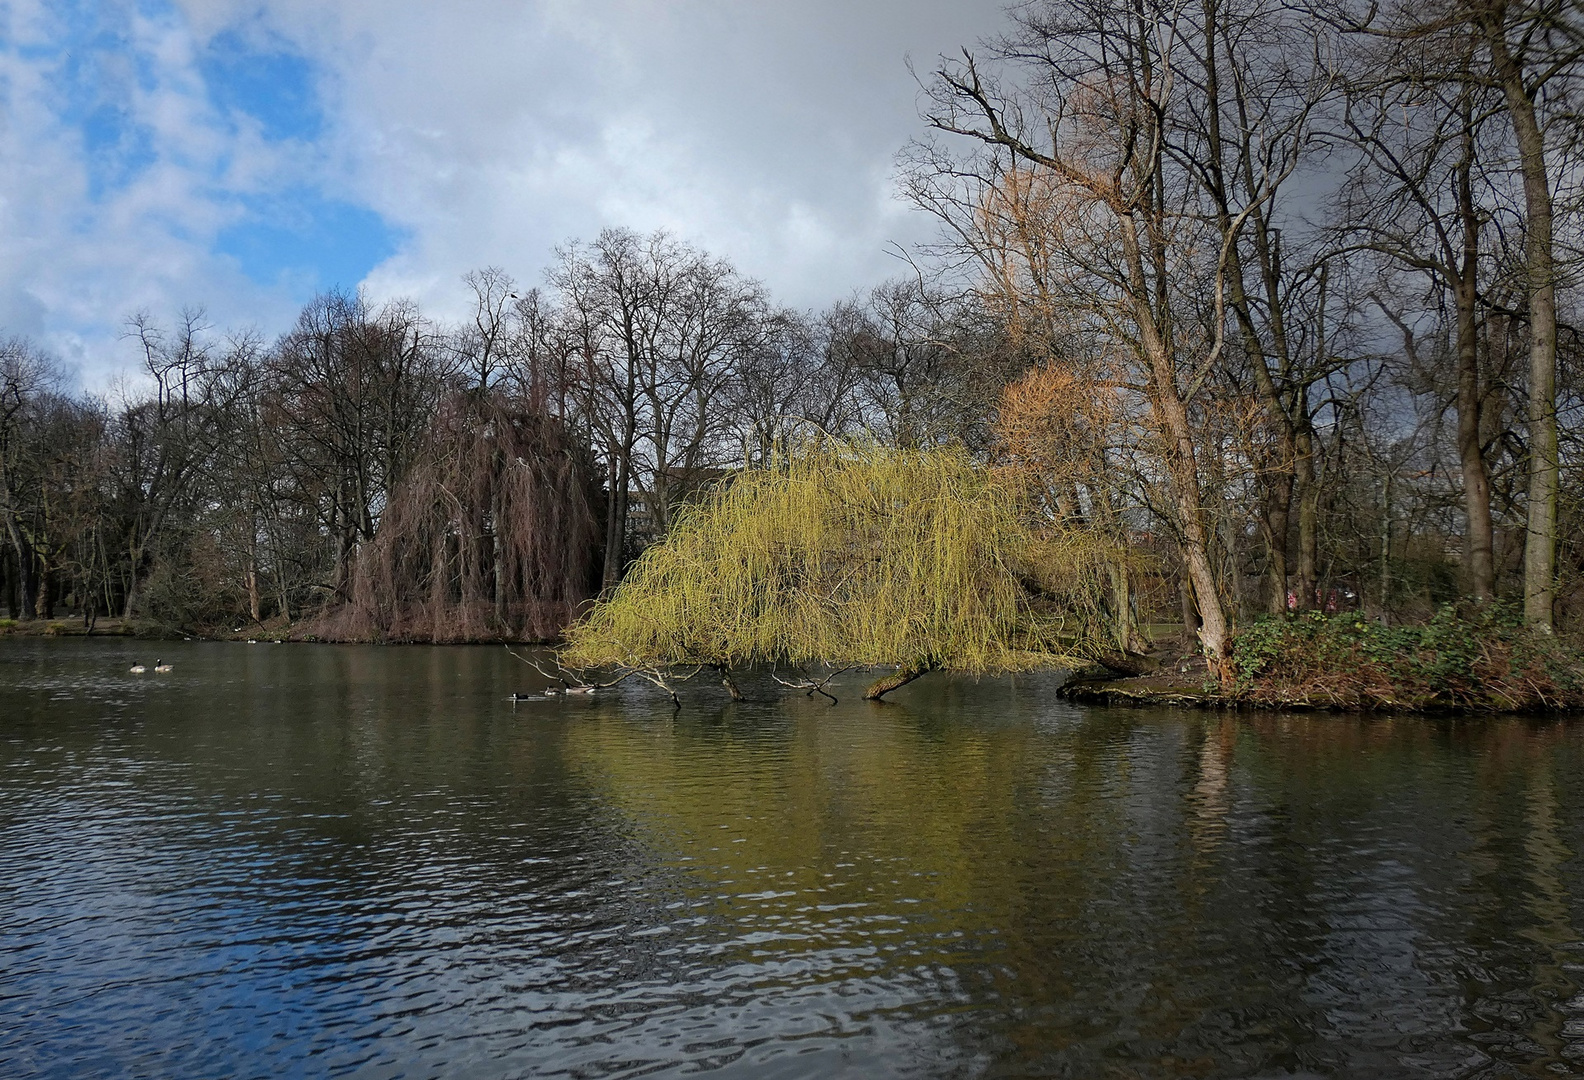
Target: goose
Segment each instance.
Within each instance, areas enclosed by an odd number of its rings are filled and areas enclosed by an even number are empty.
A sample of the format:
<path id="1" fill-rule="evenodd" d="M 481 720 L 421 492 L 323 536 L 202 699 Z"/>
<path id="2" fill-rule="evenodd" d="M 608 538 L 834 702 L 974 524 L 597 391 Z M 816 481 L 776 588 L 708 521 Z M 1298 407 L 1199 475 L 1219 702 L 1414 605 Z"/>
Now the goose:
<path id="1" fill-rule="evenodd" d="M 144 664 L 137 662 L 130 667 L 129 672 L 135 674 L 143 674 L 147 670 Z"/>
<path id="2" fill-rule="evenodd" d="M 156 673 L 169 673 L 172 669 L 172 665 L 163 662 L 157 658 L 153 669 Z"/>

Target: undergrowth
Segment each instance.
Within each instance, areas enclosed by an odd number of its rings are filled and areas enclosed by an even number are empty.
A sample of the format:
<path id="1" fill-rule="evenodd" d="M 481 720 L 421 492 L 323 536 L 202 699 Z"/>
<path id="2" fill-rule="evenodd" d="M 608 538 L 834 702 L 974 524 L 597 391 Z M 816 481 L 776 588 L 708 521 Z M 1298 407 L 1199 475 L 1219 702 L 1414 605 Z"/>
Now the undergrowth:
<path id="1" fill-rule="evenodd" d="M 1488 711 L 1538 711 L 1584 707 L 1584 668 L 1577 653 L 1554 637 L 1526 627 L 1519 609 L 1505 603 L 1443 605 L 1427 624 L 1387 628 L 1355 612 L 1328 614 L 1317 612 L 1258 620 L 1240 633 L 1234 645 L 1235 698 L 1252 705 Z"/>

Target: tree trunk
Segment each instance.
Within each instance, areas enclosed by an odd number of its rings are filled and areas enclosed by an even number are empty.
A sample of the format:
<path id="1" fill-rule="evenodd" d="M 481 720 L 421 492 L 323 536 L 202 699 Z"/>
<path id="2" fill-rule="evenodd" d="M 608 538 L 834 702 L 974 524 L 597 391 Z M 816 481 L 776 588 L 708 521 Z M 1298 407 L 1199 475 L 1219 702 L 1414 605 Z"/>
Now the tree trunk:
<path id="1" fill-rule="evenodd" d="M 1188 641 L 1196 640 L 1200 624 L 1192 593 L 1192 588 L 1185 568 L 1179 583 L 1179 591 L 1181 606 L 1181 613 L 1185 634 Z"/>
<path id="2" fill-rule="evenodd" d="M 261 597 L 259 589 L 256 569 L 250 567 L 246 574 L 246 581 L 250 616 L 254 623 L 262 623 Z"/>
<path id="3" fill-rule="evenodd" d="M 1488 28 L 1494 70 L 1501 85 L 1518 147 L 1525 198 L 1525 254 L 1529 314 L 1530 358 L 1527 419 L 1528 423 L 1529 480 L 1524 569 L 1525 620 L 1531 625 L 1548 631 L 1552 628 L 1555 581 L 1556 532 L 1559 483 L 1556 395 L 1556 308 L 1553 243 L 1553 207 L 1546 168 L 1544 136 L 1522 71 L 1509 52 L 1505 36 L 1505 5 L 1498 5 Z"/>
<path id="4" fill-rule="evenodd" d="M 1482 454 L 1480 430 L 1480 404 L 1477 347 L 1471 262 L 1465 265 L 1465 280 L 1457 290 L 1458 424 L 1457 435 L 1464 494 L 1466 525 L 1465 556 L 1472 594 L 1480 601 L 1492 600 L 1495 595 L 1493 540 L 1489 477 Z"/>
<path id="5" fill-rule="evenodd" d="M 1297 456 L 1292 422 L 1283 405 L 1279 389 L 1272 377 L 1247 295 L 1241 254 L 1234 233 L 1234 219 L 1222 155 L 1223 140 L 1220 118 L 1220 87 L 1217 65 L 1219 14 L 1217 0 L 1204 0 L 1204 46 L 1208 179 L 1226 252 L 1226 279 L 1230 306 L 1241 335 L 1247 362 L 1264 408 L 1266 425 L 1275 437 L 1277 461 L 1264 463 L 1261 524 L 1267 547 L 1267 611 L 1278 615 L 1286 610 L 1289 565 L 1288 546 Z M 1285 360 L 1286 344 L 1279 302 L 1279 287 L 1261 214 L 1255 210 L 1258 267 L 1270 302 L 1270 328 L 1276 353 Z"/>
<path id="6" fill-rule="evenodd" d="M 1140 247 L 1134 219 L 1125 213 L 1118 216 L 1122 243 L 1132 285 L 1132 302 L 1141 346 L 1151 373 L 1151 404 L 1162 440 L 1178 520 L 1183 558 L 1200 614 L 1199 640 L 1214 672 L 1223 679 L 1229 678 L 1230 629 L 1222 604 L 1208 550 L 1194 440 L 1185 404 L 1176 383 L 1173 363 L 1149 305 Z"/>
<path id="7" fill-rule="evenodd" d="M 123 602 L 123 619 L 133 619 L 136 600 L 136 590 L 139 583 L 140 565 L 142 561 L 142 548 L 134 544 L 128 548 L 127 586 Z"/>
<path id="8" fill-rule="evenodd" d="M 1112 601 L 1115 608 L 1115 628 L 1118 647 L 1125 653 L 1140 653 L 1145 651 L 1145 644 L 1139 632 L 1133 606 L 1133 591 L 1126 563 L 1113 562 L 1108 568 L 1112 586 Z"/>
<path id="9" fill-rule="evenodd" d="M 17 590 L 16 605 L 12 609 L 20 620 L 31 619 L 36 598 L 36 577 L 34 572 L 32 548 L 18 530 L 13 526 L 8 529 L 11 534 L 17 572 L 16 576 Z"/>
<path id="10" fill-rule="evenodd" d="M 53 576 L 47 567 L 42 567 L 38 575 L 37 592 L 35 602 L 35 615 L 39 618 L 48 620 L 53 617 L 54 600 L 53 593 Z"/>
<path id="11" fill-rule="evenodd" d="M 1480 601 L 1494 600 L 1495 590 L 1490 482 L 1482 451 L 1476 307 L 1478 282 L 1479 223 L 1474 202 L 1471 177 L 1474 149 L 1472 116 L 1465 102 L 1462 140 L 1463 150 L 1457 171 L 1457 195 L 1462 234 L 1461 262 L 1454 288 L 1457 319 L 1456 342 L 1457 368 L 1457 437 L 1465 507 L 1465 560 L 1472 593 Z"/>
<path id="12" fill-rule="evenodd" d="M 1380 589 L 1381 621 L 1384 626 L 1389 623 L 1389 609 L 1392 584 L 1391 567 L 1393 476 L 1388 470 L 1383 487 L 1383 511 L 1380 540 L 1381 548 L 1380 577 L 1379 587 Z"/>
<path id="13" fill-rule="evenodd" d="M 1297 607 L 1305 611 L 1318 604 L 1319 488 L 1315 473 L 1315 451 L 1313 433 L 1306 420 L 1296 433 L 1295 442 L 1298 512 L 1298 561 L 1294 590 Z M 1299 406 L 1307 413 L 1307 393 L 1300 393 Z"/>
<path id="14" fill-rule="evenodd" d="M 495 480 L 491 489 L 490 529 L 491 555 L 491 583 L 494 615 L 498 633 L 508 637 L 523 628 L 508 625 L 507 585 L 505 569 L 505 547 L 503 535 L 503 524 L 505 509 L 504 488 L 508 466 L 500 462 L 495 462 L 496 468 Z"/>
<path id="15" fill-rule="evenodd" d="M 729 668 L 717 665 L 715 669 L 720 676 L 722 685 L 728 692 L 733 701 L 738 702 L 745 700 L 744 696 L 732 676 Z"/>
<path id="16" fill-rule="evenodd" d="M 1293 485 L 1291 475 L 1278 472 L 1266 481 L 1263 519 L 1261 523 L 1268 553 L 1266 609 L 1271 614 L 1283 614 L 1287 609 L 1288 580 L 1287 541 L 1290 524 Z"/>
<path id="17" fill-rule="evenodd" d="M 621 578 L 628 502 L 629 470 L 629 454 L 613 454 L 606 526 L 606 546 L 601 586 L 603 592 L 607 594 L 615 588 Z"/>
<path id="18" fill-rule="evenodd" d="M 261 598 L 258 582 L 258 548 L 257 537 L 258 531 L 256 518 L 250 518 L 249 559 L 245 580 L 249 603 L 249 614 L 254 623 L 262 624 Z"/>
<path id="19" fill-rule="evenodd" d="M 866 700 L 879 701 L 887 694 L 936 669 L 934 665 L 919 664 L 902 668 L 891 674 L 878 679 L 867 688 L 864 695 Z"/>

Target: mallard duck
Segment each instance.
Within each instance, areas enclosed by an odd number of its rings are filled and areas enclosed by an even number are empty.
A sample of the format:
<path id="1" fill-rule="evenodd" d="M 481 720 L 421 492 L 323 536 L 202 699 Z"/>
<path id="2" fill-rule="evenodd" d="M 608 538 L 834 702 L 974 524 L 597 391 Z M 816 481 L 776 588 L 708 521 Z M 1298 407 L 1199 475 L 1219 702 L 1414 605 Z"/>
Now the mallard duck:
<path id="1" fill-rule="evenodd" d="M 142 674 L 146 672 L 146 666 L 139 662 L 140 663 L 135 663 L 130 667 L 129 672 L 135 674 Z"/>
<path id="2" fill-rule="evenodd" d="M 168 664 L 157 658 L 155 662 L 153 670 L 157 673 L 169 673 L 172 669 L 172 665 Z"/>

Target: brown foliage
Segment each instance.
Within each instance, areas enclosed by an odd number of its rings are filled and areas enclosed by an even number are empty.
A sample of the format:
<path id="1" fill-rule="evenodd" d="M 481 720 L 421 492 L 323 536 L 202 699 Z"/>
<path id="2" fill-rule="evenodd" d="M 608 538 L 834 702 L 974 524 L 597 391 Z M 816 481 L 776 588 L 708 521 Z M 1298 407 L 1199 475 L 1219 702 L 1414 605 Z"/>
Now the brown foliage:
<path id="1" fill-rule="evenodd" d="M 596 549 L 596 525 L 588 465 L 559 420 L 541 412 L 514 409 L 494 397 L 475 394 L 458 395 L 441 408 L 419 461 L 394 489 L 374 540 L 359 551 L 350 602 L 321 621 L 320 636 L 343 640 L 427 641 L 544 640 L 558 636 L 590 594 L 591 565 Z"/>

